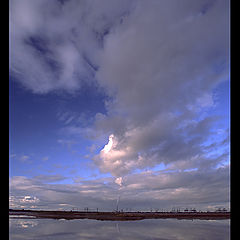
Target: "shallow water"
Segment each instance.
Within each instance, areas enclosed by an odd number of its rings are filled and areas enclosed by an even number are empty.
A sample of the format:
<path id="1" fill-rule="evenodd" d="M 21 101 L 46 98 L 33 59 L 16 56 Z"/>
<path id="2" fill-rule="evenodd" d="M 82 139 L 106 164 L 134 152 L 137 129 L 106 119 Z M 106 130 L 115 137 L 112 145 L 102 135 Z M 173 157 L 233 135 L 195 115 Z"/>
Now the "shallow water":
<path id="1" fill-rule="evenodd" d="M 9 230 L 10 240 L 30 239 L 41 240 L 39 239 L 63 240 L 61 239 L 72 240 L 78 239 L 85 240 L 93 239 L 106 240 L 110 240 L 114 239 L 121 240 L 150 240 L 148 239 L 157 240 L 173 240 L 177 239 L 186 240 L 202 240 L 206 239 L 217 240 L 226 240 L 230 239 L 230 220 L 188 220 L 166 219 L 149 219 L 138 221 L 102 221 L 82 219 L 83 220 L 64 220 L 42 219 L 26 219 L 10 218 Z"/>

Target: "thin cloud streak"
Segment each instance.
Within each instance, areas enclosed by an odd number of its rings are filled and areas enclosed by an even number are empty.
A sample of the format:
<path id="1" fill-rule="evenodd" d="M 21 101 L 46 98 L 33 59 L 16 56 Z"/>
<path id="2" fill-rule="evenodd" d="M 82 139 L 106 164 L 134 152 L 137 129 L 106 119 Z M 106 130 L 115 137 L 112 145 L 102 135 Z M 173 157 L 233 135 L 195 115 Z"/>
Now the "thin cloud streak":
<path id="1" fill-rule="evenodd" d="M 145 209 L 149 210 L 150 207 L 171 209 L 174 206 L 189 207 L 189 206 L 204 210 L 214 210 L 215 207 L 221 206 L 229 208 L 229 167 L 219 169 L 206 172 L 191 171 L 189 172 L 161 172 L 160 174 L 148 172 L 144 173 L 130 175 L 124 178 L 124 187 L 121 188 L 121 208 L 133 208 L 137 210 Z M 80 180 L 75 184 L 46 184 L 40 176 L 39 178 L 13 177 L 10 182 L 11 192 L 12 194 L 10 207 L 19 207 L 21 206 L 28 207 L 35 206 L 32 208 L 41 209 L 43 206 L 47 208 L 62 209 L 62 203 L 69 204 L 63 209 L 68 209 L 72 207 L 76 207 L 82 209 L 88 205 L 89 209 L 95 209 L 100 207 L 105 210 L 114 210 L 117 197 L 119 193 L 119 183 L 114 182 L 113 178 L 106 179 L 104 184 L 101 179 L 97 180 Z M 22 202 L 23 196 L 32 196 L 34 202 L 28 201 Z"/>

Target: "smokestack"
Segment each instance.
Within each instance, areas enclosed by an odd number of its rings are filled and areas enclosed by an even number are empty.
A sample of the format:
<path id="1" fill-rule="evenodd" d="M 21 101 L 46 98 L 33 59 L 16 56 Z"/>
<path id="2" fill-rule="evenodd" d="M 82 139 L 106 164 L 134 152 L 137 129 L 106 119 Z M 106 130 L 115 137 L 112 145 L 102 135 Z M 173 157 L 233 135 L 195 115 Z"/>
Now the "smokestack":
<path id="1" fill-rule="evenodd" d="M 120 186 L 120 190 L 121 189 L 123 181 L 123 178 L 121 177 L 119 177 L 115 179 L 115 183 L 119 185 Z"/>
<path id="2" fill-rule="evenodd" d="M 115 179 L 115 183 L 119 185 L 120 186 L 119 189 L 120 191 L 122 189 L 123 185 L 122 186 L 123 181 L 123 177 L 119 177 Z M 120 195 L 119 195 L 117 200 L 117 204 L 116 209 L 118 212 L 118 207 L 120 199 Z"/>
<path id="3" fill-rule="evenodd" d="M 118 212 L 118 207 L 120 199 L 120 195 L 119 195 L 117 200 L 117 204 L 116 209 Z"/>

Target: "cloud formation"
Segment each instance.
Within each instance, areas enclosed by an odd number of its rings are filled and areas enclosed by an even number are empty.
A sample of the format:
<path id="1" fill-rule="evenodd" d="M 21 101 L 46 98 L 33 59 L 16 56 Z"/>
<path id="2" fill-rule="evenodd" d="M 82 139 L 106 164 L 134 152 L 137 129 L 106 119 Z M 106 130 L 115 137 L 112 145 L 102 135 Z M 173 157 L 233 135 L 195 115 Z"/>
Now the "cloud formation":
<path id="1" fill-rule="evenodd" d="M 175 203 L 177 198 L 179 203 L 193 203 L 197 201 L 207 207 L 208 204 L 225 203 L 229 200 L 228 196 L 229 130 L 221 121 L 221 116 L 216 115 L 214 111 L 219 103 L 212 90 L 224 81 L 229 81 L 229 2 L 225 0 L 138 1 L 98 0 L 79 1 L 75 0 L 64 1 L 30 0 L 11 0 L 10 7 L 10 75 L 27 89 L 36 94 L 46 94 L 52 92 L 61 92 L 76 93 L 85 84 L 93 85 L 105 93 L 105 113 L 96 112 L 94 118 L 68 111 L 58 112 L 57 119 L 65 125 L 61 132 L 67 135 L 84 136 L 93 141 L 89 149 L 91 157 L 96 166 L 104 173 L 109 173 L 117 179 L 110 179 L 107 185 L 100 181 L 88 181 L 73 185 L 69 184 L 61 185 L 47 183 L 66 179 L 60 175 L 45 176 L 41 175 L 31 179 L 19 176 L 12 179 L 12 189 L 19 205 L 26 196 L 33 196 L 32 192 L 36 190 L 38 194 L 36 203 L 40 208 L 40 203 L 51 208 L 56 204 L 60 207 L 66 204 L 77 206 L 87 202 L 93 206 L 98 202 L 106 207 L 114 201 L 114 207 L 120 185 L 126 200 L 126 205 L 136 205 L 135 200 L 137 195 L 139 206 L 144 206 L 144 202 L 151 196 L 150 204 L 161 204 L 167 206 Z M 138 170 L 144 171 L 160 164 L 164 167 L 165 171 L 128 175 Z M 75 142 L 61 138 L 58 143 L 71 147 Z M 81 118 L 88 124 L 80 125 Z"/>
<path id="2" fill-rule="evenodd" d="M 224 167 L 217 170 L 204 171 L 168 172 L 161 171 L 159 172 L 145 172 L 129 175 L 124 178 L 124 185 L 121 189 L 121 199 L 119 203 L 119 209 L 133 208 L 131 210 L 150 210 L 150 207 L 158 209 L 162 208 L 170 210 L 173 207 L 193 207 L 203 210 L 213 210 L 217 207 L 229 207 L 229 167 Z M 95 211 L 97 207 L 106 210 L 114 210 L 116 206 L 116 201 L 119 195 L 119 181 L 114 182 L 114 178 L 110 178 L 91 180 L 81 180 L 74 184 L 47 184 L 40 178 L 30 178 L 18 176 L 10 179 L 10 207 L 15 208 L 23 207 L 28 208 L 43 209 L 70 209 L 74 207 L 82 210 L 86 207 Z"/>
<path id="3" fill-rule="evenodd" d="M 100 1 L 42 1 L 16 1 L 12 0 L 10 10 L 10 30 L 11 42 L 10 46 L 11 74 L 27 88 L 38 94 L 59 90 L 74 92 L 79 89 L 83 83 L 96 81 L 111 98 L 105 104 L 107 114 L 96 114 L 94 131 L 109 135 L 113 134 L 115 145 L 108 154 L 101 153 L 94 158 L 95 163 L 104 171 L 119 176 L 127 173 L 136 168 L 141 168 L 155 165 L 162 162 L 167 163 L 184 160 L 190 162 L 197 158 L 204 158 L 203 151 L 201 144 L 210 138 L 210 130 L 217 120 L 210 117 L 204 118 L 203 112 L 215 105 L 212 90 L 220 82 L 228 79 L 229 69 L 229 43 L 228 34 L 229 28 L 228 1 L 222 0 L 215 1 L 209 0 L 194 2 L 188 0 L 180 1 Z M 72 118 L 66 118 L 65 124 L 70 125 L 65 130 L 81 134 L 92 129 L 84 130 L 71 124 Z"/>
<path id="4" fill-rule="evenodd" d="M 196 167 L 205 160 L 202 144 L 211 138 L 213 128 L 217 126 L 217 116 L 209 117 L 204 112 L 215 106 L 212 90 L 220 82 L 228 79 L 229 68 L 228 64 L 228 1 L 200 1 L 196 2 L 186 1 L 155 1 L 150 3 L 141 1 L 137 5 L 133 12 L 128 17 L 125 22 L 106 38 L 105 48 L 100 58 L 100 67 L 96 74 L 98 81 L 108 90 L 109 94 L 113 96 L 114 100 L 107 102 L 107 115 L 98 114 L 96 122 L 97 129 L 113 134 L 116 144 L 114 148 L 108 154 L 96 156 L 95 161 L 103 171 L 110 171 L 113 175 L 118 176 L 129 173 L 133 169 L 156 165 L 162 162 L 166 164 L 178 161 L 184 161 L 189 165 L 195 161 Z"/>
<path id="5" fill-rule="evenodd" d="M 82 83 L 92 81 L 98 66 L 97 62 L 98 54 L 103 45 L 104 39 L 112 27 L 119 23 L 129 5 L 128 1 L 94 1 L 79 1 L 73 0 L 64 2 L 55 0 L 55 1 L 38 0 L 34 1 L 24 0 L 20 3 L 19 1 L 11 0 L 10 7 L 10 72 L 21 84 L 35 93 L 42 94 L 59 90 L 73 92 L 81 88 Z"/>

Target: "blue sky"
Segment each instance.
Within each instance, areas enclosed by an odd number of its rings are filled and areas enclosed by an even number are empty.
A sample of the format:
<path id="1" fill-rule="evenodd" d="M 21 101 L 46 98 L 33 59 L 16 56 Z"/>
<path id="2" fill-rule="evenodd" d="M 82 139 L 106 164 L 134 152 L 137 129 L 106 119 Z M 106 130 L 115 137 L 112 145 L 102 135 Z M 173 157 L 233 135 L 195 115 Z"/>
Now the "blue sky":
<path id="1" fill-rule="evenodd" d="M 22 1 L 10 0 L 10 38 L 9 121 L 10 207 L 69 209 L 73 207 L 83 208 L 87 202 L 92 208 L 100 206 L 104 209 L 112 210 L 120 194 L 122 207 L 134 206 L 139 209 L 160 205 L 164 208 L 192 206 L 207 209 L 229 206 L 229 167 L 230 163 L 229 146 L 230 113 L 229 108 L 230 89 L 229 58 L 229 0 L 175 1 L 142 1 L 138 0 L 124 1 L 115 0 L 65 1 L 26 0 Z"/>
<path id="2" fill-rule="evenodd" d="M 26 90 L 10 79 L 10 90 L 9 94 L 10 100 L 10 155 L 11 161 L 10 176 L 18 175 L 33 176 L 37 174 L 42 174 L 46 172 L 71 176 L 76 176 L 81 175 L 85 177 L 90 177 L 94 174 L 100 174 L 95 168 L 86 166 L 90 165 L 89 160 L 86 156 L 88 153 L 88 149 L 91 145 L 91 141 L 85 138 L 64 133 L 64 128 L 70 123 L 75 121 L 80 126 L 86 127 L 92 122 L 91 118 L 93 118 L 97 112 L 105 113 L 104 101 L 105 96 L 93 87 L 89 88 L 87 86 L 74 96 L 67 94 L 49 94 L 45 96 L 33 94 Z"/>

